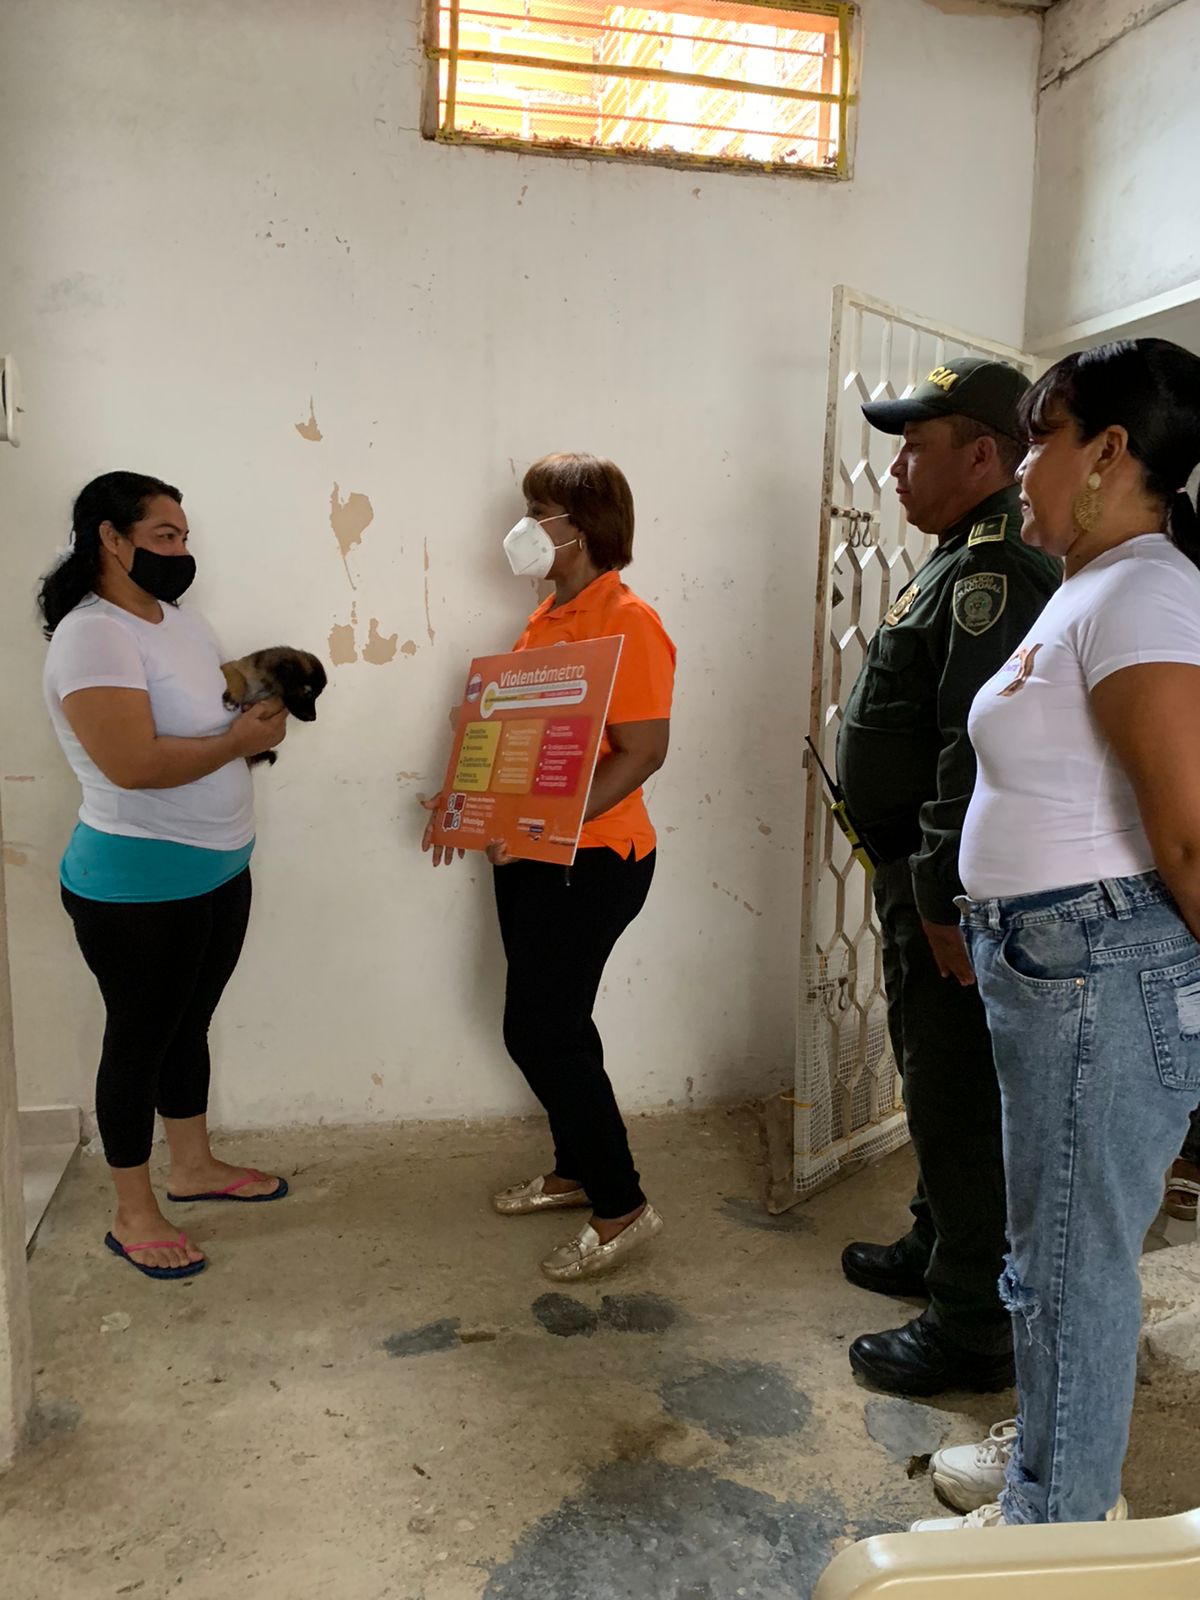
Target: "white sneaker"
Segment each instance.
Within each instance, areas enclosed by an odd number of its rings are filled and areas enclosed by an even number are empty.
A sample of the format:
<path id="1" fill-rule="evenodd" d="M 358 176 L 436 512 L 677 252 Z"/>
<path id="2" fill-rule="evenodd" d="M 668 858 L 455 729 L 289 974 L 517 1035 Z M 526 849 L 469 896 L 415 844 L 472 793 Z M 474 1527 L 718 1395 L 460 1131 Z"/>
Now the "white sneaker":
<path id="1" fill-rule="evenodd" d="M 1007 1526 L 1000 1504 L 992 1503 L 981 1507 L 962 1517 L 923 1519 L 914 1522 L 909 1529 L 914 1533 L 921 1533 L 995 1528 Z M 1106 1515 L 1106 1521 L 1111 1522 L 1128 1520 L 1128 1505 L 1122 1495 L 1116 1504 Z"/>
<path id="2" fill-rule="evenodd" d="M 935 1491 L 942 1500 L 959 1512 L 968 1513 L 997 1500 L 1005 1486 L 1005 1473 L 1017 1436 L 1016 1419 L 1008 1419 L 993 1426 L 987 1439 L 977 1444 L 953 1447 L 937 1451 L 930 1460 L 930 1474 Z"/>

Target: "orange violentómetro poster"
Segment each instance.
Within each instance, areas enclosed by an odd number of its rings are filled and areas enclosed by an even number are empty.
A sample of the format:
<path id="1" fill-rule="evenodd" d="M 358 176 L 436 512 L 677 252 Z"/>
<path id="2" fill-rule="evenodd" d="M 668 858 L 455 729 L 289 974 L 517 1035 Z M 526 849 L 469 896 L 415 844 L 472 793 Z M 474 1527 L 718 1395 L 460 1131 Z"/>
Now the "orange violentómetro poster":
<path id="1" fill-rule="evenodd" d="M 433 843 L 448 847 L 481 850 L 501 838 L 512 856 L 570 866 L 574 859 L 599 753 L 623 639 L 617 636 L 475 659 L 471 664 L 464 701 L 456 712 L 454 742 L 443 791 L 443 804 L 434 822 Z"/>

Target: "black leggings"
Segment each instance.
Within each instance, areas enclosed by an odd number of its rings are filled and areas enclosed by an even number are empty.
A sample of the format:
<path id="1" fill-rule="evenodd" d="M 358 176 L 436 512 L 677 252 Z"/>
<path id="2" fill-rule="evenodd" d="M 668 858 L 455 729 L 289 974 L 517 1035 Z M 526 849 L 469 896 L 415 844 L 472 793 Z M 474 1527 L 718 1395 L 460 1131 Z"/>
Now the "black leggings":
<path id="1" fill-rule="evenodd" d="M 508 964 L 504 1025 L 505 1046 L 547 1113 L 555 1146 L 555 1172 L 583 1184 L 598 1218 L 613 1219 L 627 1215 L 645 1203 L 625 1129 L 604 1064 L 603 1047 L 592 1013 L 605 964 L 619 937 L 644 906 L 654 872 L 655 853 L 638 862 L 605 848 L 580 849 L 571 869 L 525 861 L 495 869 L 495 890 L 501 933 Z"/>
<path id="2" fill-rule="evenodd" d="M 106 1009 L 106 1023 L 96 1091 L 96 1113 L 107 1162 L 118 1169 L 146 1164 L 151 1152 L 155 1111 L 170 1119 L 190 1118 L 206 1112 L 210 1074 L 208 1030 L 213 1015 L 241 954 L 251 905 L 251 878 L 249 868 L 217 890 L 194 898 L 143 904 L 124 904 L 86 900 L 63 888 L 62 901 L 74 924 L 78 944 L 99 985 Z"/>

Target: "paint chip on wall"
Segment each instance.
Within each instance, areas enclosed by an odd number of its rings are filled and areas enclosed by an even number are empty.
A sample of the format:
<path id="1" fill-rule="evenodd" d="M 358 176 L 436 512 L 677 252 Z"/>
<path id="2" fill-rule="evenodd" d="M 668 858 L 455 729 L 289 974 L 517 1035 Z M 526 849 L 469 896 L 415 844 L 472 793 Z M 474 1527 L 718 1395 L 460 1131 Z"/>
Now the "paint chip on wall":
<path id="1" fill-rule="evenodd" d="M 400 653 L 406 656 L 415 656 L 418 647 L 414 639 L 407 639 L 400 647 Z"/>
<path id="2" fill-rule="evenodd" d="M 329 652 L 331 661 L 335 667 L 355 663 L 358 659 L 358 655 L 353 624 L 338 624 L 331 629 L 328 639 Z"/>
<path id="3" fill-rule="evenodd" d="M 353 492 L 344 500 L 340 496 L 339 484 L 334 483 L 330 500 L 330 522 L 340 549 L 353 588 L 354 584 L 349 568 L 348 560 L 349 552 L 361 543 L 363 533 L 373 520 L 374 514 L 370 500 L 365 494 Z"/>
<path id="4" fill-rule="evenodd" d="M 323 437 L 315 416 L 313 399 L 310 395 L 310 413 L 307 422 L 298 422 L 294 424 L 296 432 L 304 439 L 310 442 L 320 442 Z"/>
<path id="5" fill-rule="evenodd" d="M 431 645 L 435 643 L 435 632 L 431 619 L 429 574 L 430 564 L 430 559 L 427 540 L 425 540 L 423 547 L 424 579 L 424 603 L 428 637 Z"/>
<path id="6" fill-rule="evenodd" d="M 390 663 L 397 655 L 398 633 L 385 638 L 379 632 L 378 618 L 370 618 L 369 639 L 362 652 L 363 659 L 371 664 L 382 665 Z"/>

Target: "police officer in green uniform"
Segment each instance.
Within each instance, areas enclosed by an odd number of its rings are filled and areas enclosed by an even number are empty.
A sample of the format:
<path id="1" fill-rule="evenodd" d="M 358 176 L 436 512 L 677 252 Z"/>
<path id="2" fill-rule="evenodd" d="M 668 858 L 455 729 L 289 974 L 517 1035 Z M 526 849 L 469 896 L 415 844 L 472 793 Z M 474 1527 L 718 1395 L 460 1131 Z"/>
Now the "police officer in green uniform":
<path id="1" fill-rule="evenodd" d="M 985 1018 L 959 926 L 958 844 L 977 769 L 966 726 L 973 695 L 1013 653 L 1062 579 L 1059 564 L 1023 544 L 1015 471 L 1024 452 L 1016 409 L 1028 380 L 1006 363 L 962 357 L 935 369 L 910 397 L 862 407 L 873 427 L 904 438 L 891 469 L 908 521 L 938 543 L 911 583 L 892 599 L 845 709 L 837 750 L 838 775 L 849 816 L 878 864 L 874 881 L 891 1034 L 920 1175 L 910 1231 L 893 1245 L 851 1244 L 842 1256 L 849 1281 L 882 1294 L 928 1297 L 928 1309 L 905 1326 L 858 1338 L 849 1351 L 857 1374 L 889 1392 L 925 1396 L 953 1389 L 994 1391 L 1013 1382 L 1010 1322 L 997 1290 L 1006 1244 L 999 1093 Z"/>

